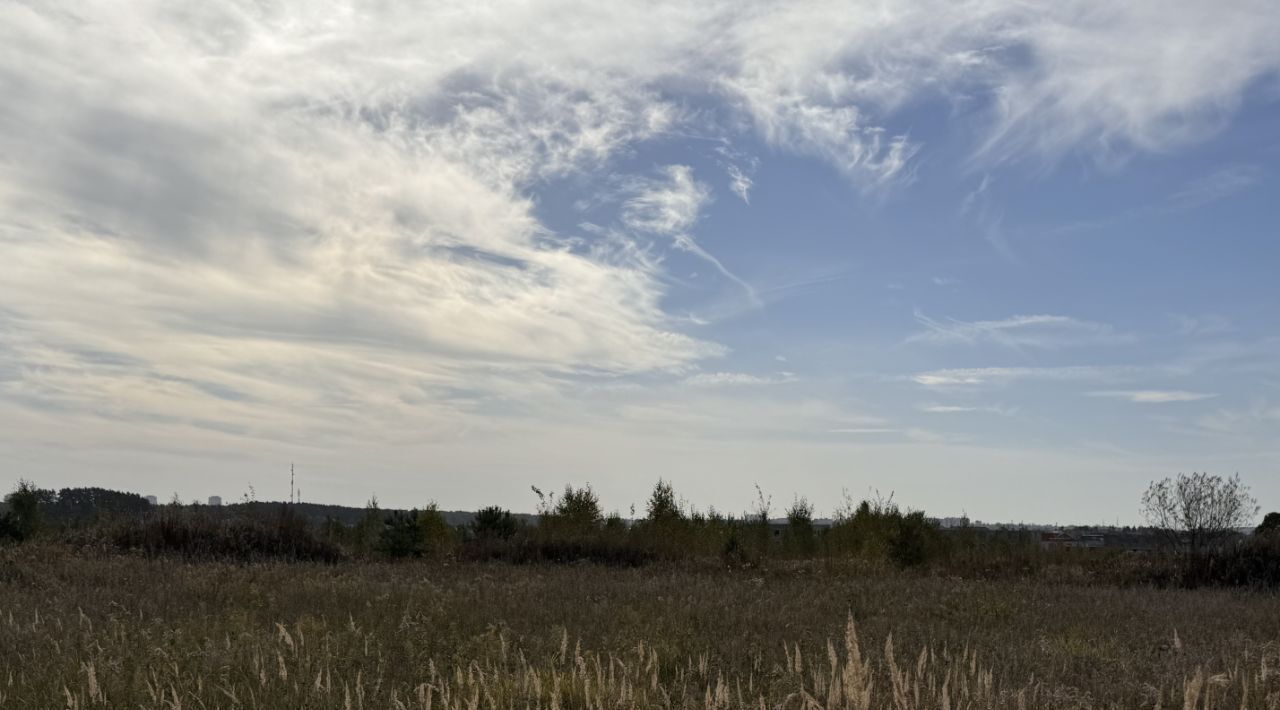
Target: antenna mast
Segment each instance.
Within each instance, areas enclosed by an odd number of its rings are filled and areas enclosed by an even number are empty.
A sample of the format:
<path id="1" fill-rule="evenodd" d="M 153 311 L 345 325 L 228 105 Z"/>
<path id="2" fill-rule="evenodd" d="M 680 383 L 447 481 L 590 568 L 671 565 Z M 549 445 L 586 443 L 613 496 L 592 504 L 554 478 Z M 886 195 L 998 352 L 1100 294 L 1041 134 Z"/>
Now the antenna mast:
<path id="1" fill-rule="evenodd" d="M 295 502 L 294 473 L 294 465 L 291 461 L 290 472 L 290 501 L 291 503 Z"/>

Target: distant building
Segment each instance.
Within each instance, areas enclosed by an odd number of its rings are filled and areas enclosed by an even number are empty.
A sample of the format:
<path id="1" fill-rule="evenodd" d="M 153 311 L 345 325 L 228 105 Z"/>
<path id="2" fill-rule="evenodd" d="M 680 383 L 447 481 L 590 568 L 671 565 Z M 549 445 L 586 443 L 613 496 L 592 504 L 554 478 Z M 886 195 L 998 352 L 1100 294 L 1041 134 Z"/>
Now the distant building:
<path id="1" fill-rule="evenodd" d="M 219 496 L 210 496 L 208 499 L 208 505 L 213 507 L 222 506 L 222 498 Z"/>
<path id="2" fill-rule="evenodd" d="M 158 506 L 158 498 L 153 495 L 146 495 L 145 498 L 148 504 L 152 506 Z"/>

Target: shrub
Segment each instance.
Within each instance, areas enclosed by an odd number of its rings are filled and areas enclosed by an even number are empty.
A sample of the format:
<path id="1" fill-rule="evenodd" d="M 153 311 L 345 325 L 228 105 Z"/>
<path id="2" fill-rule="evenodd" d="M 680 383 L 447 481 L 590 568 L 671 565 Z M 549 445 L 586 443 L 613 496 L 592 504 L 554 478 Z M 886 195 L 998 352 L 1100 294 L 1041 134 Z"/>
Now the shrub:
<path id="1" fill-rule="evenodd" d="M 786 512 L 787 521 L 786 542 L 789 553 L 806 556 L 812 554 L 816 548 L 816 540 L 813 522 L 814 505 L 802 497 L 796 499 Z"/>
<path id="2" fill-rule="evenodd" d="M 0 542 L 12 541 L 17 542 L 23 541 L 19 525 L 7 511 L 0 515 Z"/>
<path id="3" fill-rule="evenodd" d="M 1255 534 L 1260 536 L 1275 535 L 1280 534 L 1280 512 L 1269 512 L 1255 530 Z"/>
<path id="4" fill-rule="evenodd" d="M 942 540 L 935 524 L 928 520 L 921 511 L 915 511 L 904 515 L 899 515 L 897 521 L 897 530 L 889 545 L 889 558 L 900 567 L 909 567 L 921 565 L 935 557 L 941 546 Z"/>
<path id="5" fill-rule="evenodd" d="M 1280 587 L 1280 535 L 1262 535 L 1243 541 L 1236 545 L 1223 547 L 1204 554 L 1187 557 L 1180 560 L 1181 571 L 1180 586 L 1187 587 L 1215 586 L 1271 588 Z"/>
<path id="6" fill-rule="evenodd" d="M 189 559 L 225 559 L 236 560 L 279 559 L 301 561 L 335 562 L 343 558 L 342 550 L 330 542 L 319 539 L 312 531 L 305 520 L 288 506 L 282 504 L 275 515 L 267 518 L 236 518 L 221 520 L 205 513 L 167 506 L 157 514 L 137 519 L 121 519 L 82 531 L 71 538 L 85 544 L 104 543 L 117 549 L 140 552 L 148 556 L 174 555 Z"/>

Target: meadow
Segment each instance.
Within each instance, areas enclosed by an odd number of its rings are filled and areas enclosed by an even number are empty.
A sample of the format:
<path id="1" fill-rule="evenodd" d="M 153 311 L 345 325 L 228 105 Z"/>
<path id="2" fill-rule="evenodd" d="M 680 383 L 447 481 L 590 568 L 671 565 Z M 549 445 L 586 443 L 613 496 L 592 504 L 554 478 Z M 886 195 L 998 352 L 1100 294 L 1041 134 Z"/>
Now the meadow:
<path id="1" fill-rule="evenodd" d="M 0 549 L 0 708 L 13 708 L 809 708 L 1280 708 L 1280 597 L 1261 591 L 1106 586 L 1044 579 L 961 579 L 923 571 L 847 563 L 785 560 L 737 568 L 718 561 L 649 564 L 641 567 L 425 560 L 322 563 L 180 561 L 35 543 Z"/>

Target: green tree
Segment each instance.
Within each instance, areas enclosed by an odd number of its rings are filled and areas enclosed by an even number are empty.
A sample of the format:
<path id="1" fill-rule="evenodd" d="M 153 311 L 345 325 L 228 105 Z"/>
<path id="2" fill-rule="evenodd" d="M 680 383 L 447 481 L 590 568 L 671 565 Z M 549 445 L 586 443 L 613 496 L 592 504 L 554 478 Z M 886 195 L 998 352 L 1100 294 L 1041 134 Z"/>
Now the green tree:
<path id="1" fill-rule="evenodd" d="M 489 539 L 508 540 L 514 536 L 517 530 L 517 523 L 509 511 L 498 506 L 489 506 L 476 512 L 470 526 L 476 537 L 480 539 Z"/>
<path id="2" fill-rule="evenodd" d="M 448 524 L 443 515 L 439 512 L 437 504 L 433 500 L 423 511 L 416 511 L 416 521 L 421 534 L 422 546 L 421 554 L 430 557 L 441 557 L 448 554 L 453 548 L 456 541 L 455 532 Z"/>
<path id="3" fill-rule="evenodd" d="M 377 546 L 384 524 L 383 516 L 380 510 L 376 494 L 367 503 L 362 516 L 351 529 L 349 536 L 353 547 L 360 552 L 369 552 Z"/>
<path id="4" fill-rule="evenodd" d="M 5 501 L 9 509 L 6 515 L 7 521 L 4 527 L 9 529 L 11 536 L 21 541 L 29 539 L 38 533 L 43 525 L 42 504 L 46 504 L 53 497 L 52 492 L 39 489 L 31 482 L 24 479 L 19 481 L 17 488 L 5 497 Z"/>
<path id="5" fill-rule="evenodd" d="M 425 547 L 423 531 L 418 522 L 416 512 L 393 511 L 385 519 L 376 544 L 377 551 L 394 558 L 419 557 L 423 555 Z"/>
<path id="6" fill-rule="evenodd" d="M 659 479 L 655 486 L 647 504 L 647 520 L 654 523 L 661 523 L 682 520 L 684 516 L 671 483 Z"/>
<path id="7" fill-rule="evenodd" d="M 149 511 L 151 507 L 147 500 L 140 495 L 95 487 L 62 488 L 51 503 L 46 506 L 46 513 L 51 522 L 76 523 L 96 521 L 121 516 L 134 516 L 143 514 Z"/>
<path id="8" fill-rule="evenodd" d="M 1255 534 L 1260 536 L 1264 535 L 1269 536 L 1276 535 L 1280 535 L 1280 512 L 1269 512 L 1255 530 Z"/>
<path id="9" fill-rule="evenodd" d="M 602 526 L 604 518 L 597 496 L 589 484 L 576 489 L 566 484 L 565 491 L 554 507 L 554 516 L 560 526 L 570 532 L 580 534 L 595 531 Z"/>

